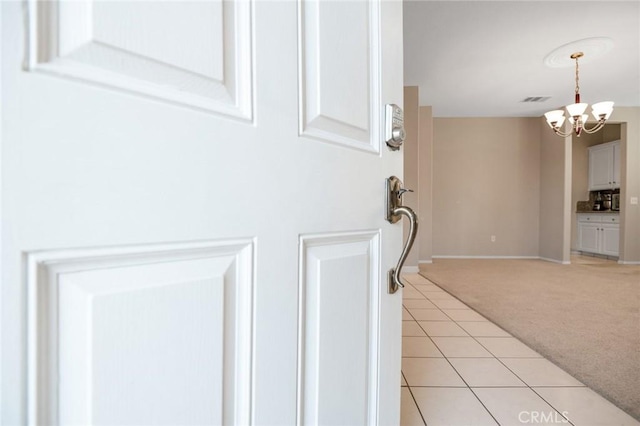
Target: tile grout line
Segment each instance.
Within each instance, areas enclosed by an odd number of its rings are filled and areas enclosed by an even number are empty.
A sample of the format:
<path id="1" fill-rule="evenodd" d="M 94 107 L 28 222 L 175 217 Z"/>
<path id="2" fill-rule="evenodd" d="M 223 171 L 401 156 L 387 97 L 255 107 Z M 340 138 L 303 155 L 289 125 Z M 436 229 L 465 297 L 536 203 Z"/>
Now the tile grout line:
<path id="1" fill-rule="evenodd" d="M 421 328 L 425 335 L 432 343 L 442 355 L 446 361 L 453 370 L 462 381 L 465 385 L 468 390 L 473 394 L 476 399 L 496 423 L 499 426 L 500 424 L 493 414 L 480 399 L 472 389 L 467 382 L 462 376 L 451 362 L 447 356 L 443 353 L 441 349 L 431 338 L 424 329 L 420 323 L 416 319 L 417 324 Z M 405 376 L 405 381 L 406 381 L 411 393 L 414 400 L 419 409 L 417 402 L 413 396 L 413 392 L 411 391 L 411 387 Z M 436 309 L 443 313 L 445 315 L 450 318 L 446 313 L 444 313 L 436 304 Z M 415 318 L 411 312 L 405 307 L 412 317 Z M 424 422 L 424 416 L 423 419 Z M 426 420 L 425 423 L 426 426 Z"/>
<path id="2" fill-rule="evenodd" d="M 552 404 L 548 401 L 534 389 L 530 387 L 531 390 L 540 398 L 544 401 L 557 412 L 565 419 L 566 419 L 568 423 L 574 426 L 576 425 L 566 416 L 558 409 Z"/>
<path id="3" fill-rule="evenodd" d="M 427 426 L 426 421 L 418 404 L 411 388 L 409 385 L 405 375 L 404 376 L 404 372 L 400 371 L 405 381 L 407 384 L 406 388 L 407 387 L 412 398 L 414 404 L 421 418 L 424 425 L 425 426 Z"/>
<path id="4" fill-rule="evenodd" d="M 432 300 L 420 290 L 410 283 L 412 288 L 420 293 L 428 301 L 435 305 L 437 310 L 441 312 L 459 327 L 461 327 L 469 336 L 440 336 L 443 337 L 470 337 L 483 348 L 490 353 L 493 357 L 485 357 L 482 359 L 495 359 L 523 383 L 525 386 L 512 387 L 498 386 L 485 388 L 525 388 L 529 389 L 572 425 L 574 424 L 554 406 L 550 403 L 537 392 L 524 380 L 510 368 L 488 348 L 480 342 L 477 338 L 482 336 L 473 336 L 468 332 L 454 319 L 445 312 Z M 426 331 L 410 311 L 403 303 L 403 308 L 407 310 L 416 323 L 447 361 L 454 370 L 480 403 L 496 422 L 499 426 L 500 424 L 490 411 L 480 399 L 473 389 L 460 374 L 435 342 L 431 338 Z M 515 339 L 530 349 L 528 345 L 525 344 L 502 328 L 476 311 L 464 302 L 440 287 L 436 283 L 432 283 L 467 307 L 466 309 L 471 310 L 486 319 L 486 321 L 474 321 L 477 322 L 488 322 L 495 325 L 502 330 L 510 335 L 510 337 L 504 336 L 485 336 L 492 338 L 510 338 Z M 547 359 L 541 355 L 540 357 L 503 357 L 513 359 Z M 572 387 L 581 388 L 586 386 L 559 386 L 561 387 Z M 479 357 L 452 357 L 455 358 L 463 358 L 467 359 Z M 542 387 L 557 388 L 558 386 L 539 386 Z M 423 357 L 426 358 L 436 358 L 434 357 Z M 410 357 L 413 358 L 422 358 L 420 357 Z"/>
<path id="5" fill-rule="evenodd" d="M 531 386 L 521 377 L 504 363 L 499 357 L 495 356 L 492 351 L 475 338 L 479 336 L 474 336 L 469 333 L 469 337 L 470 337 L 479 344 L 492 355 L 494 359 L 495 359 L 516 377 L 529 389 L 541 399 L 546 403 L 555 411 L 561 416 L 567 420 L 570 424 L 575 426 L 567 417 L 552 404 L 544 398 Z M 507 331 L 493 322 L 492 320 L 487 319 L 488 322 L 495 325 L 507 333 L 513 338 L 524 345 L 528 348 L 532 350 L 530 347 L 522 342 L 517 338 L 513 336 Z M 505 357 L 503 358 L 518 359 L 547 359 L 540 354 L 540 357 Z M 477 313 L 482 316 L 483 315 L 476 311 L 471 307 L 453 295 L 450 295 L 455 298 L 466 306 L 471 310 Z M 445 313 L 443 312 L 446 315 L 457 325 L 462 328 L 460 324 L 455 320 Z M 559 386 L 561 387 L 570 387 L 581 388 L 585 387 L 584 385 L 582 386 Z M 469 387 L 469 388 L 475 396 L 479 399 L 475 392 L 474 393 L 473 388 Z M 558 386 L 538 386 L 541 387 L 557 388 Z M 441 288 L 434 281 L 433 284 Z M 425 296 L 429 301 L 428 296 Z M 452 364 L 452 366 L 455 371 L 455 368 Z M 417 324 L 422 328 L 419 323 Z M 442 289 L 442 290 L 446 292 L 446 290 Z M 501 338 L 499 337 L 493 337 L 496 338 Z M 426 334 L 426 330 L 422 329 L 424 330 Z M 563 371 L 565 370 L 560 369 Z M 448 357 L 447 360 L 448 362 Z M 466 385 L 466 380 L 465 383 Z"/>
<path id="6" fill-rule="evenodd" d="M 470 337 L 479 344 L 486 350 L 493 355 L 495 359 L 516 377 L 530 390 L 551 407 L 556 412 L 565 419 L 572 425 L 574 424 L 558 409 L 552 404 L 544 398 L 530 385 L 519 375 L 508 366 L 505 363 L 480 341 L 476 338 L 479 336 L 474 336 L 470 334 Z M 519 359 L 547 359 L 539 353 L 540 357 L 504 357 L 502 358 Z M 502 328 L 498 326 L 501 329 L 509 334 L 513 338 L 527 347 L 532 350 L 529 346 L 525 344 Z M 465 306 L 477 313 L 475 310 L 465 303 Z M 559 386 L 548 386 L 546 387 L 555 388 Z M 488 322 L 497 325 L 488 319 L 487 320 Z M 452 320 L 459 326 L 460 326 L 456 320 Z M 465 302 L 459 301 L 463 304 Z M 561 387 L 567 387 L 566 385 Z M 579 387 L 578 385 L 573 387 Z"/>

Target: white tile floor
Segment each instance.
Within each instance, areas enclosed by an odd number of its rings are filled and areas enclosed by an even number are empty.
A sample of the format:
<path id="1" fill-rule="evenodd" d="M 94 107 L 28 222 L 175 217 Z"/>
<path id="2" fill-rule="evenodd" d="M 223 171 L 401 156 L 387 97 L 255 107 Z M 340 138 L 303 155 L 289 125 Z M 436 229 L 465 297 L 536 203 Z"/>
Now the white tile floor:
<path id="1" fill-rule="evenodd" d="M 426 279 L 415 273 L 404 276 L 410 284 L 403 292 L 402 405 L 401 426 L 536 425 L 615 426 L 640 426 L 638 422 L 514 337 Z"/>

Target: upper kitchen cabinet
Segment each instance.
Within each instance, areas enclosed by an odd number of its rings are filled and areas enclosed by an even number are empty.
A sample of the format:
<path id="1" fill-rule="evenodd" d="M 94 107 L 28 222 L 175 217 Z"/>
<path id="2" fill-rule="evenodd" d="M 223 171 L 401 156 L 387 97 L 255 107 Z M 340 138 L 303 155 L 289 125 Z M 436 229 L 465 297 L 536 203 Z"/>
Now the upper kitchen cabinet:
<path id="1" fill-rule="evenodd" d="M 589 152 L 589 191 L 612 189 L 620 187 L 620 140 L 593 146 L 588 148 Z"/>

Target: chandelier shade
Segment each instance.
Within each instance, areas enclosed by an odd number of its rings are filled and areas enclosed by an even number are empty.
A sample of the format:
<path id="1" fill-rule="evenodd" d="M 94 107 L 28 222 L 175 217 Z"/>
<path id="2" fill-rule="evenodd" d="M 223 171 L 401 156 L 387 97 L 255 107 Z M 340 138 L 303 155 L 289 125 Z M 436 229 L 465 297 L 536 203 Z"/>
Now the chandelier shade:
<path id="1" fill-rule="evenodd" d="M 550 111 L 544 114 L 548 125 L 558 135 L 562 137 L 567 137 L 574 133 L 579 137 L 584 132 L 589 134 L 594 133 L 603 128 L 606 121 L 610 116 L 613 111 L 614 102 L 608 101 L 600 102 L 592 105 L 591 112 L 597 123 L 591 128 L 586 128 L 585 124 L 589 118 L 589 114 L 585 113 L 589 105 L 580 101 L 579 84 L 579 72 L 578 59 L 585 55 L 581 52 L 575 52 L 570 57 L 575 60 L 575 103 L 565 106 L 567 117 L 564 110 L 556 110 Z M 569 132 L 563 131 L 563 126 L 567 119 L 573 129 Z"/>
<path id="2" fill-rule="evenodd" d="M 597 103 L 592 106 L 592 114 L 597 121 L 601 115 L 604 115 L 604 120 L 608 119 L 613 111 L 614 102 L 606 101 Z"/>

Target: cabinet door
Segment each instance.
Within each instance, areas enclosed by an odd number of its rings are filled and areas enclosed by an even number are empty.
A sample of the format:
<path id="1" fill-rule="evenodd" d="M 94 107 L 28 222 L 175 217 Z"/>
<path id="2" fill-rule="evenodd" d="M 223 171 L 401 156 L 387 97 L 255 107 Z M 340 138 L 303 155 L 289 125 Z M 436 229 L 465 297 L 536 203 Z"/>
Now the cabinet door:
<path id="1" fill-rule="evenodd" d="M 613 150 L 610 144 L 605 146 L 597 146 L 589 148 L 589 191 L 607 189 L 611 188 L 613 179 Z"/>
<path id="2" fill-rule="evenodd" d="M 620 188 L 620 165 L 621 161 L 620 152 L 620 143 L 613 144 L 613 188 Z"/>
<path id="3" fill-rule="evenodd" d="M 578 250 L 596 253 L 598 252 L 598 235 L 600 227 L 600 224 L 592 223 L 578 223 Z"/>
<path id="4" fill-rule="evenodd" d="M 614 256 L 619 256 L 619 225 L 601 224 L 599 233 L 600 239 L 600 252 L 607 255 Z"/>

